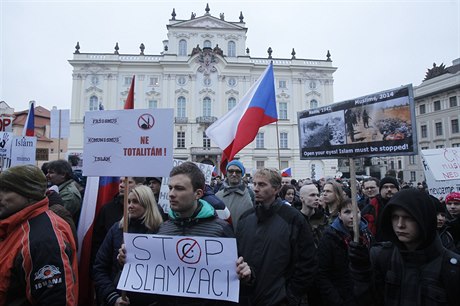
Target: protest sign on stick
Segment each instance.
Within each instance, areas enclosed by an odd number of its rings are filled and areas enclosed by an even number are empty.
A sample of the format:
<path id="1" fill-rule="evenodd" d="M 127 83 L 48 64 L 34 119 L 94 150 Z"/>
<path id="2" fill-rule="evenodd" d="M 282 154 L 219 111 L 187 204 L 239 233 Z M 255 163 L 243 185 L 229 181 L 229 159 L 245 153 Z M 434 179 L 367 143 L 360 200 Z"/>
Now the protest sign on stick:
<path id="1" fill-rule="evenodd" d="M 449 177 L 453 177 L 456 169 L 454 167 L 444 167 L 441 165 L 450 165 L 452 166 L 454 161 L 452 157 L 456 156 L 460 158 L 460 155 L 453 155 L 457 148 L 445 148 L 441 149 L 421 150 L 421 159 L 424 169 L 425 178 L 429 193 L 437 198 L 444 199 L 450 192 L 460 192 L 460 178 L 452 179 Z M 434 173 L 436 173 L 438 178 L 446 178 L 444 179 L 436 179 Z M 460 164 L 457 164 L 457 168 L 460 169 Z M 460 153 L 459 149 L 456 154 Z"/>
<path id="2" fill-rule="evenodd" d="M 348 158 L 350 167 L 350 179 L 352 183 L 352 197 L 355 240 L 359 237 L 358 217 L 356 194 L 356 178 L 354 158 L 366 156 L 370 157 L 396 155 L 412 155 L 417 153 L 417 145 L 414 100 L 412 84 L 397 88 L 391 89 L 322 107 L 303 111 L 298 113 L 299 142 L 300 154 L 301 159 Z"/>
<path id="3" fill-rule="evenodd" d="M 417 146 L 414 103 L 412 85 L 388 90 L 314 109 L 306 110 L 298 113 L 299 145 L 301 159 L 350 157 L 402 155 L 417 154 Z"/>
<path id="4" fill-rule="evenodd" d="M 89 176 L 168 176 L 172 167 L 173 157 L 173 109 L 130 109 L 128 110 L 102 111 L 94 111 L 86 112 L 85 121 L 83 175 Z"/>
<path id="5" fill-rule="evenodd" d="M 456 148 L 429 149 L 427 150 L 421 150 L 422 155 L 423 159 L 430 169 L 432 174 L 436 180 L 440 181 L 445 180 L 460 180 L 460 148 L 454 147 Z"/>

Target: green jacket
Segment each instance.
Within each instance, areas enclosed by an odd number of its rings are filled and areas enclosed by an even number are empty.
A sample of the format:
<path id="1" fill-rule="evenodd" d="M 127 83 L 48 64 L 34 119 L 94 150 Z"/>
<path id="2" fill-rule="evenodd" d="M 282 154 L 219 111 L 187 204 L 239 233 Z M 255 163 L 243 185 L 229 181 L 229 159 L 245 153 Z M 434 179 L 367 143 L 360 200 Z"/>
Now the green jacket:
<path id="1" fill-rule="evenodd" d="M 76 226 L 78 223 L 79 217 L 81 209 L 81 201 L 82 201 L 80 193 L 76 187 L 72 178 L 59 185 L 59 194 L 62 200 L 63 205 L 71 214 Z"/>

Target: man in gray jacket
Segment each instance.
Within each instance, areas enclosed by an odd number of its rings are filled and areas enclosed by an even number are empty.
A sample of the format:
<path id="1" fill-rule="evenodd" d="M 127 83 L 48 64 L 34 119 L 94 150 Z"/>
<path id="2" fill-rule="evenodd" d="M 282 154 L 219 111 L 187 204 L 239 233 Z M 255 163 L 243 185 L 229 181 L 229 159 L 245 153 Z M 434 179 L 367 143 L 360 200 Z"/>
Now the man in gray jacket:
<path id="1" fill-rule="evenodd" d="M 245 174 L 245 168 L 239 160 L 233 160 L 227 164 L 226 171 L 226 178 L 221 189 L 215 195 L 222 200 L 231 213 L 232 222 L 235 233 L 240 216 L 246 211 L 253 207 L 253 203 L 250 191 L 242 179 Z"/>

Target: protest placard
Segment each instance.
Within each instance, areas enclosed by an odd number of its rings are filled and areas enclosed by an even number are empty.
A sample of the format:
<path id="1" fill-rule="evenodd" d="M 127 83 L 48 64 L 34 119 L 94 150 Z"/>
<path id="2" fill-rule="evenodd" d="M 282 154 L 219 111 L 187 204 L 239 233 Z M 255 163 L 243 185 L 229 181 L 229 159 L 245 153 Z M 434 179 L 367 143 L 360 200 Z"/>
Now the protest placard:
<path id="1" fill-rule="evenodd" d="M 169 195 L 169 186 L 168 188 L 169 180 L 169 175 L 163 178 L 160 191 L 158 203 L 162 208 L 165 213 L 168 213 L 170 209 L 169 198 L 168 193 Z M 205 176 L 205 180 L 206 184 L 210 184 L 212 177 L 212 173 L 214 166 L 206 164 L 193 162 L 198 166 Z M 185 162 L 185 160 L 173 159 L 173 167 L 177 166 Z"/>
<path id="2" fill-rule="evenodd" d="M 117 288 L 122 290 L 165 295 L 211 299 L 238 302 L 239 292 L 239 281 L 236 271 L 237 250 L 235 238 L 166 236 L 158 235 L 136 234 L 124 233 L 124 240 L 126 245 L 127 257 Z"/>
<path id="3" fill-rule="evenodd" d="M 415 115 L 412 84 L 398 88 L 392 89 L 350 100 L 314 109 L 306 110 L 298 113 L 299 143 L 301 159 L 350 157 L 387 155 L 404 155 L 417 153 Z"/>
<path id="4" fill-rule="evenodd" d="M 460 179 L 442 180 L 436 180 L 430 167 L 422 155 L 421 157 L 422 163 L 424 167 L 424 171 L 426 183 L 428 187 L 428 193 L 436 197 L 444 199 L 449 193 L 454 192 L 460 192 Z"/>
<path id="5" fill-rule="evenodd" d="M 0 132 L 0 169 L 6 169 L 10 167 L 11 163 L 11 149 L 12 145 L 13 135 L 12 133 L 4 132 Z"/>
<path id="6" fill-rule="evenodd" d="M 12 126 L 13 118 L 11 117 L 6 117 L 0 116 L 0 132 L 12 132 Z"/>
<path id="7" fill-rule="evenodd" d="M 52 109 L 50 112 L 50 138 L 69 138 L 70 122 L 70 109 Z"/>
<path id="8" fill-rule="evenodd" d="M 431 172 L 436 180 L 460 180 L 460 148 L 454 147 L 456 148 L 429 149 L 427 150 L 421 150 L 422 155 L 425 162 L 431 170 Z"/>
<path id="9" fill-rule="evenodd" d="M 36 161 L 36 147 L 37 137 L 33 136 L 14 136 L 12 141 L 11 150 L 11 167 L 19 165 L 23 165 L 30 164 L 35 165 Z"/>
<path id="10" fill-rule="evenodd" d="M 134 109 L 132 110 L 96 111 L 86 112 L 85 117 L 84 149 L 83 154 L 83 175 L 90 176 L 168 176 L 173 164 L 173 109 Z"/>

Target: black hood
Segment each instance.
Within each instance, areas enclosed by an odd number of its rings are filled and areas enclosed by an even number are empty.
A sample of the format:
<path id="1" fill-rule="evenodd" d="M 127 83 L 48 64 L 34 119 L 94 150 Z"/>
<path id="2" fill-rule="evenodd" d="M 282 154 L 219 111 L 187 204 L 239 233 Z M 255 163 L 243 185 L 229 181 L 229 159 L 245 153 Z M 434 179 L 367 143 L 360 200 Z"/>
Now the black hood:
<path id="1" fill-rule="evenodd" d="M 404 209 L 407 212 L 415 219 L 421 232 L 422 242 L 418 249 L 423 249 L 432 243 L 436 236 L 437 222 L 437 217 L 436 208 L 433 202 L 427 193 L 418 191 L 419 190 L 413 188 L 411 189 L 405 189 L 398 192 L 392 197 L 384 208 L 382 214 L 380 226 L 380 230 L 385 241 L 391 241 L 396 244 L 401 245 L 393 230 L 391 220 L 391 215 L 392 211 L 395 207 Z"/>

